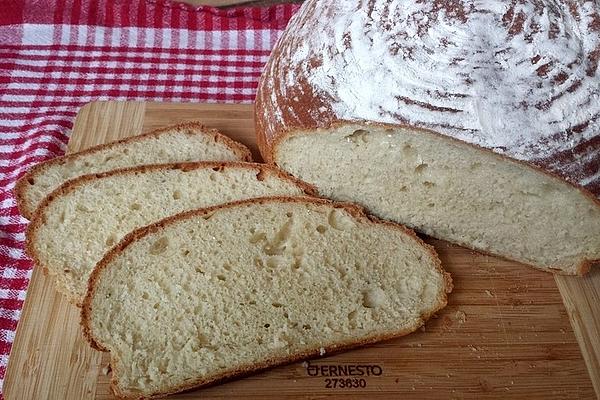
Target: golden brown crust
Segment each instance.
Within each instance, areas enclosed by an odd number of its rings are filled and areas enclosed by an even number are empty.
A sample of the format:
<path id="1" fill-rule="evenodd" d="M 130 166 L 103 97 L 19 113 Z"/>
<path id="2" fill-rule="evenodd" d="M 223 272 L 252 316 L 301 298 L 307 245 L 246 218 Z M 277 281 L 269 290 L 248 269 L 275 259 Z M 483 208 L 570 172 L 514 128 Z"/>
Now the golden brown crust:
<path id="1" fill-rule="evenodd" d="M 290 181 L 303 190 L 307 196 L 316 196 L 317 192 L 313 186 L 306 183 L 271 165 L 255 163 L 241 162 L 184 162 L 182 163 L 154 164 L 137 166 L 128 168 L 109 171 L 104 173 L 84 175 L 71 180 L 67 181 L 52 192 L 44 199 L 34 214 L 27 230 L 25 248 L 27 253 L 38 268 L 42 268 L 45 274 L 48 274 L 49 268 L 41 262 L 37 253 L 33 245 L 35 237 L 40 227 L 44 222 L 48 205 L 55 199 L 65 195 L 75 190 L 87 182 L 119 175 L 136 174 L 160 170 L 179 169 L 185 171 L 189 171 L 202 168 L 209 169 L 238 169 L 243 168 L 257 170 L 257 180 L 260 176 L 269 175 L 273 175 L 283 180 Z M 67 296 L 67 300 L 76 306 L 81 307 L 80 300 L 72 296 Z"/>
<path id="2" fill-rule="evenodd" d="M 107 143 L 94 146 L 84 150 L 48 160 L 34 166 L 24 175 L 17 182 L 15 188 L 15 195 L 19 210 L 24 217 L 31 220 L 35 210 L 30 210 L 24 196 L 29 180 L 34 179 L 42 172 L 52 165 L 62 164 L 86 155 L 91 154 L 125 144 L 141 141 L 149 137 L 158 137 L 163 134 L 169 134 L 176 130 L 189 130 L 185 133 L 192 135 L 200 134 L 212 136 L 214 141 L 225 145 L 231 149 L 243 161 L 251 162 L 252 158 L 250 150 L 242 144 L 228 137 L 217 130 L 206 128 L 200 121 L 189 121 L 161 128 L 148 132 Z"/>
<path id="3" fill-rule="evenodd" d="M 100 275 L 113 259 L 134 242 L 167 226 L 182 220 L 196 216 L 206 216 L 223 209 L 235 207 L 269 203 L 288 203 L 293 202 L 300 203 L 325 204 L 344 209 L 361 222 L 372 224 L 383 224 L 399 230 L 408 235 L 425 248 L 435 263 L 436 270 L 442 274 L 444 281 L 444 288 L 436 306 L 428 313 L 423 315 L 413 326 L 403 330 L 376 335 L 357 341 L 349 341 L 340 343 L 333 346 L 324 346 L 325 354 L 329 355 L 342 351 L 406 335 L 413 332 L 425 323 L 427 319 L 447 305 L 447 294 L 451 292 L 453 287 L 451 275 L 443 270 L 440 259 L 432 246 L 425 243 L 411 230 L 399 224 L 393 222 L 380 220 L 365 213 L 364 209 L 354 203 L 341 203 L 319 198 L 297 197 L 285 197 L 264 197 L 238 201 L 201 209 L 184 212 L 167 218 L 129 233 L 98 262 L 88 281 L 88 288 L 81 310 L 81 324 L 84 336 L 93 348 L 103 351 L 109 351 L 94 339 L 90 324 L 91 304 Z M 116 396 L 124 399 L 157 398 L 187 390 L 205 387 L 280 365 L 292 363 L 299 360 L 322 356 L 321 347 L 289 356 L 270 359 L 263 362 L 239 367 L 231 371 L 206 379 L 200 379 L 178 387 L 155 394 L 149 397 L 144 397 L 120 391 L 115 371 L 110 382 Z"/>

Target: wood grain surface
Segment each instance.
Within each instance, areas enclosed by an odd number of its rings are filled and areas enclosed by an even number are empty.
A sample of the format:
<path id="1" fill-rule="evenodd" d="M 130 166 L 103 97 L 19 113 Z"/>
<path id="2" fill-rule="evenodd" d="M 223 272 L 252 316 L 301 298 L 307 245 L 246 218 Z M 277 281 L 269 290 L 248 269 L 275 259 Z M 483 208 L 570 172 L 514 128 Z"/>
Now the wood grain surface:
<path id="1" fill-rule="evenodd" d="M 455 290 L 450 296 L 450 304 L 421 330 L 409 336 L 369 347 L 308 362 L 279 367 L 253 376 L 203 390 L 181 394 L 173 398 L 198 399 L 248 398 L 252 399 L 345 397 L 386 399 L 507 398 L 584 399 L 596 397 L 586 363 L 597 383 L 600 320 L 597 270 L 585 278 L 555 278 L 551 275 L 511 262 L 484 255 L 440 241 L 426 239 L 438 250 L 444 266 L 453 275 Z M 80 333 L 78 311 L 53 290 L 52 282 L 35 268 L 18 328 L 3 389 L 6 399 L 113 399 L 109 389 L 108 356 L 88 348 Z M 257 156 L 253 128 L 252 105 L 130 103 L 101 102 L 88 105 L 78 113 L 68 150 L 75 151 L 100 143 L 185 120 L 197 119 L 248 145 Z M 350 377 L 364 380 L 365 388 L 339 388 L 341 377 L 325 376 L 341 366 L 349 365 L 371 366 L 379 375 Z M 578 338 L 586 352 L 582 356 Z"/>

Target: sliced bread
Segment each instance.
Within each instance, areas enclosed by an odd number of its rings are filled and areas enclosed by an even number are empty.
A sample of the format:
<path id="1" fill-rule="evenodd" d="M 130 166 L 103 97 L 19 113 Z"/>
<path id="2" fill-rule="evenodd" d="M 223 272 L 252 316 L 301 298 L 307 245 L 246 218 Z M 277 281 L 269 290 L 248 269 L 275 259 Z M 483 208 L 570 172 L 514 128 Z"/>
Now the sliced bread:
<path id="1" fill-rule="evenodd" d="M 167 127 L 144 134 L 93 147 L 83 151 L 52 159 L 35 166 L 18 181 L 15 190 L 19 209 L 26 218 L 31 219 L 34 212 L 43 199 L 64 182 L 75 177 L 145 164 L 196 161 L 251 161 L 250 151 L 243 145 L 212 129 L 208 129 L 198 122 L 188 122 Z"/>
<path id="2" fill-rule="evenodd" d="M 88 277 L 94 266 L 112 246 L 118 243 L 124 235 L 135 229 L 183 211 L 210 206 L 230 201 L 270 195 L 302 195 L 314 193 L 310 187 L 272 167 L 260 164 L 240 163 L 204 163 L 163 164 L 137 167 L 93 175 L 86 175 L 67 182 L 49 195 L 39 207 L 29 228 L 27 236 L 27 252 L 34 259 L 35 263 L 55 278 L 58 290 L 67 295 L 70 301 L 79 304 L 85 293 Z"/>
<path id="3" fill-rule="evenodd" d="M 401 225 L 372 219 L 355 206 L 308 198 L 264 198 L 248 200 L 180 214 L 130 233 L 99 262 L 91 277 L 82 312 L 84 334 L 95 348 L 110 352 L 113 390 L 118 397 L 135 399 L 160 396 L 207 385 L 274 366 L 408 334 L 421 326 L 428 317 L 445 306 L 452 285 L 450 276 L 443 271 L 435 251 Z"/>

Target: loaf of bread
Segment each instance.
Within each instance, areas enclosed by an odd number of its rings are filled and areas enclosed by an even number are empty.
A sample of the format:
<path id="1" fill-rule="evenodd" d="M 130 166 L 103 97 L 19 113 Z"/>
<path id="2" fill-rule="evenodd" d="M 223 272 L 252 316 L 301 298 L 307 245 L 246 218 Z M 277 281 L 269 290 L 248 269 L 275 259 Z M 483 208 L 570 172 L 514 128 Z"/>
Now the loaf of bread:
<path id="1" fill-rule="evenodd" d="M 208 129 L 198 122 L 188 122 L 160 129 L 148 133 L 93 147 L 87 150 L 52 159 L 35 166 L 18 181 L 15 190 L 19 209 L 26 218 L 31 219 L 35 210 L 44 198 L 64 182 L 79 176 L 146 164 L 194 161 L 251 161 L 250 151 L 244 146 L 213 129 Z"/>
<path id="2" fill-rule="evenodd" d="M 277 365 L 408 334 L 422 325 L 426 319 L 446 305 L 446 294 L 452 287 L 450 276 L 442 271 L 435 251 L 402 226 L 369 218 L 357 206 L 337 204 L 320 199 L 275 197 L 249 200 L 179 214 L 129 234 L 98 263 L 92 274 L 82 310 L 82 324 L 85 336 L 95 348 L 111 352 L 112 389 L 118 397 L 135 399 L 168 394 L 203 386 Z"/>
<path id="3" fill-rule="evenodd" d="M 238 163 L 203 163 L 164 164 L 136 167 L 93 175 L 88 175 L 69 181 L 47 196 L 36 212 L 27 232 L 27 251 L 36 264 L 55 278 L 57 289 L 66 295 L 71 302 L 79 305 L 85 293 L 88 278 L 94 266 L 112 246 L 118 243 L 124 235 L 135 229 L 180 212 L 236 200 L 271 195 L 308 195 L 313 193 L 311 188 L 276 169 L 262 164 Z"/>
<path id="4" fill-rule="evenodd" d="M 429 235 L 535 266 L 543 270 L 567 274 L 584 274 L 600 255 L 600 109 L 600 10 L 598 1 L 540 0 L 471 2 L 467 1 L 372 0 L 358 1 L 309 0 L 304 3 L 276 45 L 260 81 L 256 102 L 256 120 L 259 145 L 263 157 L 299 178 L 315 185 L 321 195 L 337 200 L 358 202 L 377 216 L 403 223 Z"/>

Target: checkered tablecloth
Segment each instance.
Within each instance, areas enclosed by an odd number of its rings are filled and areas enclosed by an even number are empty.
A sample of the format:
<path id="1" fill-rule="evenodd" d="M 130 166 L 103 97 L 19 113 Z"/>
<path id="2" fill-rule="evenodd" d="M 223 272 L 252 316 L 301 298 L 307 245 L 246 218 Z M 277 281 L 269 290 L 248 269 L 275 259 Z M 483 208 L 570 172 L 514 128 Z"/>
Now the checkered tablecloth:
<path id="1" fill-rule="evenodd" d="M 3 381 L 11 346 L 25 297 L 33 265 L 23 252 L 24 234 L 28 222 L 18 212 L 12 190 L 17 179 L 33 164 L 63 154 L 77 110 L 86 103 L 95 100 L 142 100 L 188 102 L 249 102 L 253 100 L 258 78 L 274 43 L 298 6 L 283 5 L 266 8 L 242 8 L 223 10 L 155 0 L 7 0 L 0 5 L 0 386 Z"/>

